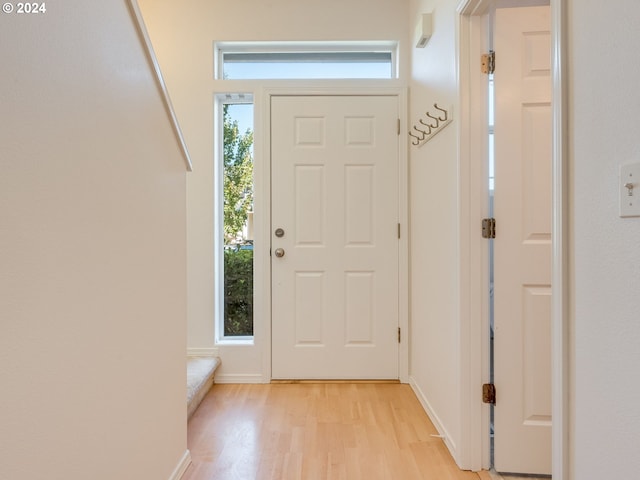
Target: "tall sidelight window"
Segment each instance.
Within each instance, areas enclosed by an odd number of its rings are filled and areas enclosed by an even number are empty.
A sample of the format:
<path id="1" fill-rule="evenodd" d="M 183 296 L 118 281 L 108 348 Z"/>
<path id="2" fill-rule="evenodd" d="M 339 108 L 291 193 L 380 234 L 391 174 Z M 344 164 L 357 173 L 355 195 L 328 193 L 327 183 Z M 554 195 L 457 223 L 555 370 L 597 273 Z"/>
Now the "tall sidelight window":
<path id="1" fill-rule="evenodd" d="M 248 339 L 253 336 L 253 273 L 254 269 L 253 202 L 254 181 L 253 172 L 253 103 L 250 95 L 226 95 L 217 103 L 220 116 L 218 137 L 222 146 L 218 149 L 217 182 L 218 186 L 217 265 L 218 283 L 223 289 L 216 295 L 220 320 L 218 324 L 218 340 Z"/>

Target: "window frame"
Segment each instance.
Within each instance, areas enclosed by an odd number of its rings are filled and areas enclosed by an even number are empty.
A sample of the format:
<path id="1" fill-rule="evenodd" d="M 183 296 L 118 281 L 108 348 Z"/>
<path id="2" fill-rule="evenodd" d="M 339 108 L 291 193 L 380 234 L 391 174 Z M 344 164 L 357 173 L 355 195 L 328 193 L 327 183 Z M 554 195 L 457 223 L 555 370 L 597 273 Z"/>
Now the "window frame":
<path id="1" fill-rule="evenodd" d="M 243 104 L 251 104 L 255 107 L 255 99 L 253 94 L 248 92 L 236 93 L 227 92 L 214 94 L 214 115 L 215 119 L 214 128 L 214 210 L 214 269 L 215 283 L 214 300 L 215 304 L 214 317 L 215 345 L 255 345 L 255 310 L 253 320 L 254 330 L 253 335 L 240 336 L 236 335 L 225 335 L 224 273 L 224 216 L 223 212 L 224 194 L 223 184 L 224 180 L 224 162 L 223 111 L 224 105 Z M 256 274 L 254 266 L 254 306 L 255 304 L 255 284 Z M 254 112 L 253 129 L 255 133 L 255 110 Z"/>
<path id="2" fill-rule="evenodd" d="M 364 41 L 358 42 L 352 41 L 332 42 L 235 42 L 220 41 L 214 43 L 214 80 L 243 80 L 262 81 L 271 79 L 258 77 L 250 79 L 224 79 L 224 54 L 231 54 L 293 54 L 316 53 L 344 54 L 371 53 L 389 53 L 391 57 L 391 74 L 389 78 L 355 78 L 359 80 L 377 80 L 382 81 L 399 79 L 398 51 L 399 45 L 397 41 Z M 301 80 L 305 81 L 316 80 L 337 80 L 318 77 L 303 78 L 288 78 L 284 77 L 277 80 Z M 353 77 L 345 77 L 342 79 L 353 79 Z"/>

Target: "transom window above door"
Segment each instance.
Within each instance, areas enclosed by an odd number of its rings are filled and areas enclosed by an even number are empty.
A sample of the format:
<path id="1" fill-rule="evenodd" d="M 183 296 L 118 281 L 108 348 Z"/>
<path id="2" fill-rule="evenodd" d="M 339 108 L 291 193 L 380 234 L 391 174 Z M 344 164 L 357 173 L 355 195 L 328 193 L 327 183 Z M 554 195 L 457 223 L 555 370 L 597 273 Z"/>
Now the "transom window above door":
<path id="1" fill-rule="evenodd" d="M 397 78 L 397 67 L 396 63 L 397 42 L 367 42 L 361 43 L 343 42 L 339 43 L 315 42 L 292 43 L 288 42 L 249 43 L 245 42 L 220 42 L 215 45 L 216 57 L 216 78 L 228 80 L 291 79 L 390 79 Z"/>

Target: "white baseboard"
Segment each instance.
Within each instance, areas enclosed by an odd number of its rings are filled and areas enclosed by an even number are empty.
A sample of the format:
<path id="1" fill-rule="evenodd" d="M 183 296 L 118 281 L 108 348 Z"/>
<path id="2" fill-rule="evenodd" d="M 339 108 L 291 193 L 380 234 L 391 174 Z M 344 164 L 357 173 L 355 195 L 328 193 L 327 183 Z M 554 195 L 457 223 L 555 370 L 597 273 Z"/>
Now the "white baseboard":
<path id="1" fill-rule="evenodd" d="M 219 349 L 215 347 L 210 347 L 200 348 L 197 347 L 193 348 L 187 348 L 187 356 L 192 357 L 212 357 L 219 356 Z"/>
<path id="2" fill-rule="evenodd" d="M 220 373 L 215 375 L 215 380 L 214 380 L 216 384 L 252 384 L 269 383 L 263 381 L 263 376 L 260 374 L 230 374 Z"/>
<path id="3" fill-rule="evenodd" d="M 183 455 L 183 456 L 171 475 L 168 480 L 180 480 L 192 462 L 189 450 L 186 450 Z"/>
<path id="4" fill-rule="evenodd" d="M 457 454 L 456 445 L 436 413 L 431 406 L 424 393 L 417 384 L 414 378 L 410 376 L 409 383 L 428 416 L 445 443 L 453 458 L 457 465 L 459 465 Z"/>

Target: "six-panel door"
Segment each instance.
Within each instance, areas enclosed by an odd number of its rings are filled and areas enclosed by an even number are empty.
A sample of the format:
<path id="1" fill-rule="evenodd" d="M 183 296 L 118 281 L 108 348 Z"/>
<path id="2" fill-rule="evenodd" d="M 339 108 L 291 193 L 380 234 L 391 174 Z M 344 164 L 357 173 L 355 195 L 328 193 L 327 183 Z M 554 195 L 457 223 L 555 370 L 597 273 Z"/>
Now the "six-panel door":
<path id="1" fill-rule="evenodd" d="M 394 96 L 273 96 L 271 105 L 272 259 L 272 378 L 277 379 L 398 379 L 398 374 L 398 174 L 398 98 Z"/>
<path id="2" fill-rule="evenodd" d="M 495 257 L 495 332 L 494 371 L 496 388 L 494 464 L 497 471 L 517 473 L 551 474 L 551 225 L 552 203 L 551 184 L 551 86 L 550 11 L 548 6 L 497 9 L 494 36 L 496 53 L 495 90 L 495 194 L 494 202 L 496 222 Z"/>

